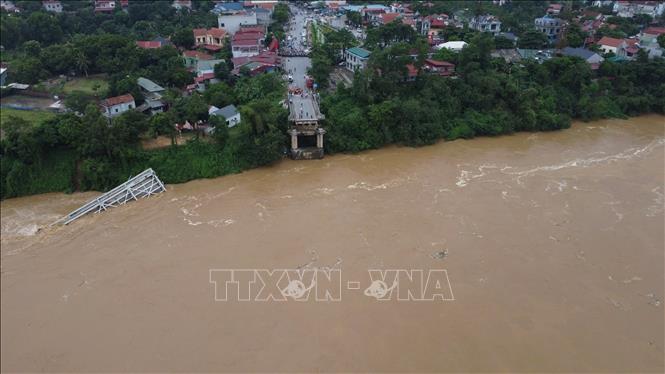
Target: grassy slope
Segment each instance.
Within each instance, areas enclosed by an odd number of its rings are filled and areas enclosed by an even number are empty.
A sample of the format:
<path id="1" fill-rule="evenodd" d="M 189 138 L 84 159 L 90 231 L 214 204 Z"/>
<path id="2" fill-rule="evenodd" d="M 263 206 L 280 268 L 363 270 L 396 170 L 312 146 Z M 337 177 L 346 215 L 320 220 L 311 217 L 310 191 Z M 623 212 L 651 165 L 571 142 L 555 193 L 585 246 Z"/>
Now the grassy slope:
<path id="1" fill-rule="evenodd" d="M 10 116 L 15 116 L 26 120 L 30 122 L 35 125 L 40 122 L 51 118 L 55 116 L 55 114 L 51 112 L 47 111 L 34 110 L 30 111 L 26 110 L 20 110 L 9 108 L 0 108 L 0 128 L 4 128 L 5 124 L 9 119 Z"/>

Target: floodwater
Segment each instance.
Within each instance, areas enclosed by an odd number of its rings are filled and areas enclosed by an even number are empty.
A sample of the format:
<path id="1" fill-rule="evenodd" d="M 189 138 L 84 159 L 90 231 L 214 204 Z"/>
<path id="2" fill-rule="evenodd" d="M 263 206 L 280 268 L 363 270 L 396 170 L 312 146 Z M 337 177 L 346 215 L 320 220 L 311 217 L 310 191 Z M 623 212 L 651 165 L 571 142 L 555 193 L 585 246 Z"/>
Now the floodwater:
<path id="1" fill-rule="evenodd" d="M 574 124 L 570 130 L 448 142 L 418 149 L 395 147 L 353 155 L 338 155 L 315 161 L 288 161 L 236 175 L 169 186 L 166 193 L 86 217 L 64 228 L 47 225 L 97 193 L 43 195 L 2 201 L 1 298 L 1 369 L 5 371 L 414 371 L 664 372 L 664 291 L 665 117 L 645 117 Z M 215 301 L 214 285 L 209 282 L 209 269 L 297 268 L 302 266 L 339 268 L 345 279 L 364 281 L 368 269 L 446 269 L 454 301 L 420 301 L 378 300 L 344 287 L 340 301 L 268 302 Z"/>

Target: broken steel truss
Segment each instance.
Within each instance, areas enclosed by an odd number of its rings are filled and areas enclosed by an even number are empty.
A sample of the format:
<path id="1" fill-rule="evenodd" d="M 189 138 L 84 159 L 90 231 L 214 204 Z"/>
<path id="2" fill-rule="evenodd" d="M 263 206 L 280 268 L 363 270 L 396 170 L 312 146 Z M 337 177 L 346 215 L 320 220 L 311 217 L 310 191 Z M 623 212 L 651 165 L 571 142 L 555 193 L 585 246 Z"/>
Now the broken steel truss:
<path id="1" fill-rule="evenodd" d="M 165 186 L 159 179 L 153 170 L 150 168 L 131 178 L 126 182 L 90 201 L 54 223 L 62 223 L 66 225 L 82 216 L 91 212 L 98 212 L 127 203 L 128 201 L 135 200 L 165 191 Z"/>

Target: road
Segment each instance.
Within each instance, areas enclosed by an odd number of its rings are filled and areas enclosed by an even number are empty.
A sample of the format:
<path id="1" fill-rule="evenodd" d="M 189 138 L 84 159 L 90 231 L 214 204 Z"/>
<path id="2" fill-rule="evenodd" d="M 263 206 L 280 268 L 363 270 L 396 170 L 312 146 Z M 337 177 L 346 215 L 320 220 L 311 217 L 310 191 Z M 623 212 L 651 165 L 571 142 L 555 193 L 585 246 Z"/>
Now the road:
<path id="1" fill-rule="evenodd" d="M 293 114 L 296 119 L 314 119 L 317 112 L 311 97 L 312 93 L 307 91 L 306 86 L 306 78 L 307 70 L 311 65 L 311 59 L 308 57 L 286 57 L 284 63 L 285 71 L 293 77 L 293 82 L 289 84 L 289 88 L 300 88 L 304 91 L 302 95 L 289 95 L 289 99 L 292 105 Z M 307 14 L 302 10 L 293 5 L 290 5 L 291 13 L 294 15 L 291 21 L 291 25 L 287 35 L 291 36 L 290 47 L 301 50 L 309 49 L 309 45 L 303 41 L 303 32 L 306 32 L 306 22 Z"/>
<path id="2" fill-rule="evenodd" d="M 291 46 L 296 49 L 303 50 L 309 47 L 304 41 L 303 43 L 302 32 L 306 30 L 306 16 L 302 10 L 290 4 L 290 9 L 293 16 L 290 29 L 286 34 L 291 37 Z M 287 57 L 284 63 L 285 71 L 293 76 L 294 82 L 289 86 L 296 87 L 305 88 L 305 76 L 309 67 L 311 67 L 311 60 L 307 57 Z"/>

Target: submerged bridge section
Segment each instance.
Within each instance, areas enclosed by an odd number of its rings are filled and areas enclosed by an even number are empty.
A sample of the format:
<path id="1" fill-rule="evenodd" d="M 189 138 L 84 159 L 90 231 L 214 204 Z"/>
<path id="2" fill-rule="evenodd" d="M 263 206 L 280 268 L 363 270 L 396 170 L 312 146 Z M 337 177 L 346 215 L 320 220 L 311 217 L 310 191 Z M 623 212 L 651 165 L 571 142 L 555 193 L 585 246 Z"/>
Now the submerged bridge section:
<path id="1" fill-rule="evenodd" d="M 318 123 L 326 117 L 319 111 L 318 95 L 312 91 L 308 91 L 300 94 L 293 93 L 289 93 L 289 118 L 290 126 L 288 133 L 291 137 L 291 157 L 295 159 L 312 159 L 323 158 L 324 153 L 323 146 L 323 137 L 326 132 Z"/>
<path id="2" fill-rule="evenodd" d="M 75 220 L 89 213 L 105 211 L 109 208 L 125 204 L 129 201 L 145 197 L 162 192 L 166 190 L 164 185 L 159 179 L 153 170 L 150 168 L 131 178 L 126 182 L 92 200 L 74 211 L 52 224 L 62 223 L 66 225 Z"/>

